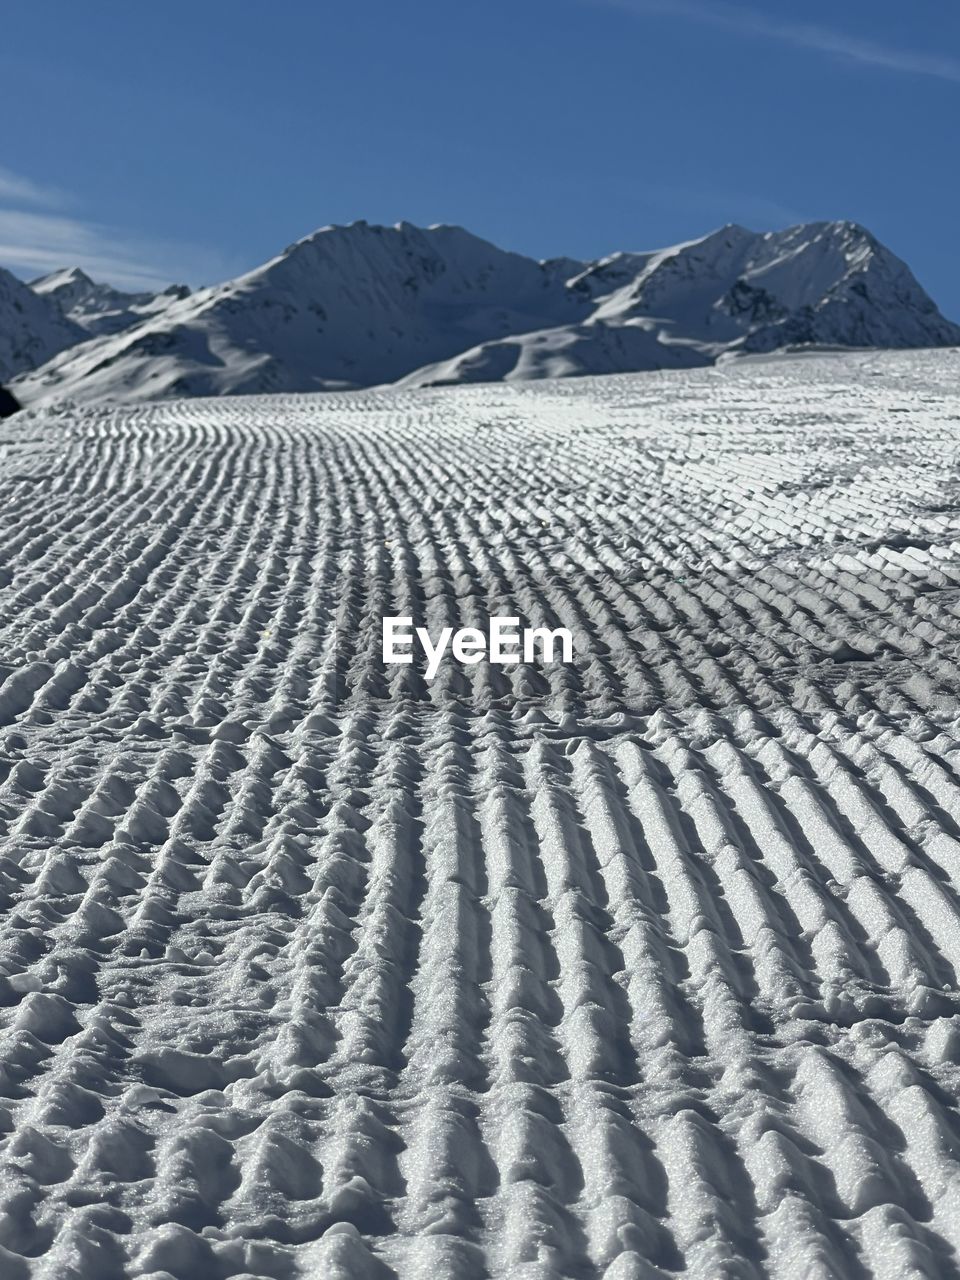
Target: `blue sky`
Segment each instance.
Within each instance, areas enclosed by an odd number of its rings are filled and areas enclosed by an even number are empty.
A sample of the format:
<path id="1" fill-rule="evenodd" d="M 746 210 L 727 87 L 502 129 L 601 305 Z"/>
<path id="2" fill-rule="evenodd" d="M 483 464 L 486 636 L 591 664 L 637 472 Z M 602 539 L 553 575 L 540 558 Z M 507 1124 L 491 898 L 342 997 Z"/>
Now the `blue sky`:
<path id="1" fill-rule="evenodd" d="M 619 248 L 647 249 L 695 236 L 731 220 L 762 230 L 809 219 L 850 218 L 863 222 L 907 262 L 948 315 L 960 320 L 960 263 L 957 244 L 957 127 L 960 122 L 960 6 L 937 0 L 870 0 L 728 3 L 718 0 L 413 0 L 353 0 L 349 5 L 308 0 L 165 0 L 163 6 L 120 0 L 38 0 L 8 8 L 0 56 L 0 96 L 5 124 L 0 152 L 0 261 L 25 277 L 75 261 L 115 283 L 212 282 L 256 265 L 320 224 L 354 221 L 458 222 L 502 245 L 538 256 L 593 257 Z"/>

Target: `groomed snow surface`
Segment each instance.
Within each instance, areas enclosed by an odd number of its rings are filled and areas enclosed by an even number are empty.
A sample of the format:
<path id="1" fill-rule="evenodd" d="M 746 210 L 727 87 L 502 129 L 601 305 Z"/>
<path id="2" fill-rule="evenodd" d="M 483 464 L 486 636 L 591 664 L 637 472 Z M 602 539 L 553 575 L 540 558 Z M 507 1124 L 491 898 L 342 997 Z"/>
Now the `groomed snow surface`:
<path id="1" fill-rule="evenodd" d="M 0 721 L 0 1275 L 6 1280 L 566 1277 L 818 1280 L 960 1276 L 960 720 L 960 353 L 949 351 L 750 362 L 704 370 L 535 384 L 39 410 L 0 427 L 2 574 Z M 380 662 L 380 617 L 408 613 L 438 629 L 511 613 L 575 630 L 576 662 L 534 670 L 446 665 L 436 679 Z"/>

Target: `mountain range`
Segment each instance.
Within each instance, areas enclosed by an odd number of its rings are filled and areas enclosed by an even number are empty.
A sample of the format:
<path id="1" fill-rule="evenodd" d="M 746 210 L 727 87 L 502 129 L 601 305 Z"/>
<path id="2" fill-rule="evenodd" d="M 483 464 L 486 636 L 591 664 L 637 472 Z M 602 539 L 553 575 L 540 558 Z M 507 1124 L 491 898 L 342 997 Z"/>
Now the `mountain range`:
<path id="1" fill-rule="evenodd" d="M 95 282 L 78 267 L 58 271 L 33 281 L 30 286 L 34 292 L 54 301 L 65 315 L 89 336 L 115 334 L 162 312 L 171 302 L 189 296 L 191 290 L 185 285 L 171 285 L 160 293 L 146 292 L 132 293 L 119 290 L 107 284 Z"/>
<path id="2" fill-rule="evenodd" d="M 803 224 L 780 232 L 756 233 L 732 224 L 694 241 L 647 253 L 622 252 L 589 262 L 566 258 L 538 260 L 503 250 L 457 226 L 375 226 L 362 222 L 321 228 L 246 275 L 193 292 L 176 285 L 160 293 L 124 293 L 70 268 L 26 284 L 0 269 L 0 380 L 10 380 L 24 404 L 68 397 L 78 401 L 135 401 L 177 397 L 341 389 L 388 384 L 420 386 L 701 366 L 723 357 L 804 347 L 960 347 L 960 328 L 943 317 L 905 264 L 858 224 L 844 221 Z"/>

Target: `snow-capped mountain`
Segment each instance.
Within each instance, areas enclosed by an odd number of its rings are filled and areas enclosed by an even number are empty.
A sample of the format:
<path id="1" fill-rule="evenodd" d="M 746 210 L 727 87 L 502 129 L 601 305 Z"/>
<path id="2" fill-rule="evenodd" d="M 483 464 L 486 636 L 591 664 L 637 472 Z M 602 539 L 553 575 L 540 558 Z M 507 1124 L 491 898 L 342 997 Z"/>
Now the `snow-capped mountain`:
<path id="1" fill-rule="evenodd" d="M 359 224 L 326 228 L 295 244 L 263 266 L 226 284 L 200 291 L 123 334 L 83 346 L 47 367 L 26 393 L 49 389 L 82 398 L 152 399 L 158 396 L 329 389 L 391 382 L 424 365 L 447 358 L 488 339 L 579 320 L 585 308 L 566 288 L 566 277 L 582 263 L 545 264 L 501 250 L 457 227 L 418 228 L 408 224 L 388 228 Z"/>
<path id="2" fill-rule="evenodd" d="M 93 281 L 82 269 L 75 267 L 55 272 L 30 282 L 34 292 L 55 301 L 65 315 L 90 336 L 113 334 L 124 330 L 164 311 L 170 303 L 188 297 L 191 291 L 184 285 L 172 285 L 161 292 L 128 292 L 116 289 L 107 284 Z"/>
<path id="3" fill-rule="evenodd" d="M 838 222 L 801 225 L 779 233 L 756 233 L 731 225 L 703 238 L 649 254 L 620 253 L 587 265 L 565 283 L 590 313 L 581 324 L 513 335 L 479 344 L 452 359 L 413 372 L 403 382 L 417 385 L 619 372 L 712 363 L 721 355 L 757 353 L 798 346 L 905 348 L 960 345 L 960 327 L 944 319 L 904 263 L 856 223 Z"/>
<path id="4" fill-rule="evenodd" d="M 919 347 L 955 344 L 960 336 L 960 326 L 946 322 L 905 265 L 863 228 L 849 221 L 800 225 L 782 232 L 758 234 L 730 225 L 704 238 L 647 256 L 625 255 L 590 266 L 570 285 L 598 302 L 594 320 L 622 324 L 636 319 L 653 320 L 670 336 L 697 340 L 709 348 L 762 352 L 787 345 L 808 344 L 865 347 Z"/>
<path id="5" fill-rule="evenodd" d="M 944 319 L 905 265 L 864 229 L 850 222 L 807 224 L 776 233 L 756 233 L 731 225 L 700 239 L 651 253 L 619 253 L 591 263 L 565 259 L 541 261 L 506 252 L 458 227 L 373 226 L 362 222 L 316 231 L 254 271 L 219 286 L 168 298 L 119 333 L 101 335 L 59 355 L 20 381 L 19 394 L 28 402 L 64 395 L 87 401 L 330 389 L 403 382 L 413 386 L 707 365 L 723 355 L 776 350 L 790 346 L 920 347 L 960 345 L 960 328 Z M 41 282 L 46 293 L 61 296 L 71 318 L 94 316 L 105 294 L 88 292 L 73 272 Z"/>
<path id="6" fill-rule="evenodd" d="M 65 348 L 73 346 L 86 336 L 78 326 L 65 317 L 57 304 L 38 294 L 8 271 L 0 268 L 0 382 L 8 381 L 19 374 L 34 369 Z"/>

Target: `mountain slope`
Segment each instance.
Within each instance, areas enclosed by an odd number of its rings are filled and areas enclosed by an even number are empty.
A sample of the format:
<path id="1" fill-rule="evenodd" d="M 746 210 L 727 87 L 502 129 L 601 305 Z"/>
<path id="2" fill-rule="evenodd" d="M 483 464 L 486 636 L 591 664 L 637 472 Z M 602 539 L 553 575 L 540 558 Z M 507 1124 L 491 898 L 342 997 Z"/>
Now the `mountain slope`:
<path id="1" fill-rule="evenodd" d="M 513 335 L 478 345 L 446 361 L 438 362 L 415 371 L 397 383 L 401 386 L 444 386 L 465 383 L 503 381 L 531 381 L 547 378 L 695 367 L 711 363 L 712 359 L 699 343 L 680 340 L 665 340 L 653 327 L 637 323 L 616 325 L 598 321 L 581 325 L 569 325 Z"/>
<path id="2" fill-rule="evenodd" d="M 55 302 L 66 316 L 90 336 L 113 334 L 134 326 L 163 311 L 171 302 L 189 296 L 190 290 L 184 285 L 172 285 L 161 292 L 128 292 L 116 289 L 107 284 L 93 281 L 82 269 L 75 267 L 55 272 L 31 282 L 33 291 Z"/>
<path id="3" fill-rule="evenodd" d="M 168 397 L 335 389 L 404 382 L 410 385 L 632 371 L 713 363 L 720 355 L 767 351 L 794 345 L 909 347 L 960 345 L 960 328 L 944 319 L 905 265 L 862 228 L 850 222 L 808 224 L 777 233 L 756 233 L 731 225 L 698 240 L 651 253 L 620 253 L 588 264 L 565 258 L 542 262 L 502 250 L 458 227 L 373 226 L 360 222 L 344 227 L 325 227 L 245 276 L 183 298 L 177 296 L 121 333 L 99 337 L 60 355 L 22 381 L 21 394 L 28 401 L 66 395 L 82 400 L 144 400 Z M 45 287 L 63 291 L 70 280 Z"/>
<path id="4" fill-rule="evenodd" d="M 65 317 L 56 303 L 38 294 L 8 271 L 0 268 L 0 381 L 6 381 L 23 372 L 34 369 L 62 350 L 75 344 L 85 336 L 78 326 Z"/>

